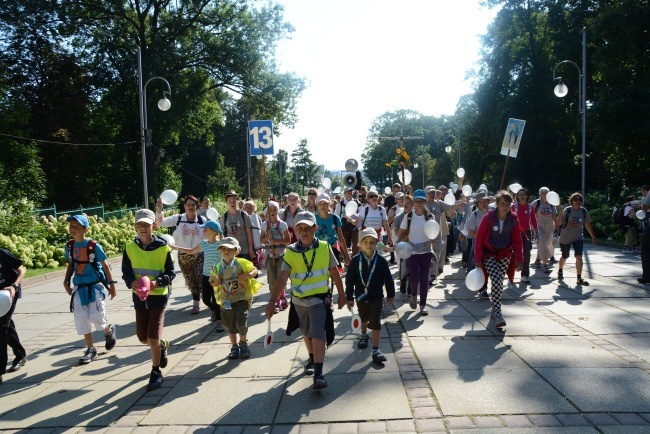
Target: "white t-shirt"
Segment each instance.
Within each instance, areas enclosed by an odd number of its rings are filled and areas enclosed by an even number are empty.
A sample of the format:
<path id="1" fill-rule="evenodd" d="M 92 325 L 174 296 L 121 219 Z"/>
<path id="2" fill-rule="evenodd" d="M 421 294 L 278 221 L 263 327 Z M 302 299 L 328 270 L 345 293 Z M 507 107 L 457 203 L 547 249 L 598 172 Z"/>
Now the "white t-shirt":
<path id="1" fill-rule="evenodd" d="M 387 220 L 387 216 L 384 208 L 377 207 L 377 209 L 373 209 L 368 204 L 367 206 L 358 211 L 358 215 L 361 219 L 359 224 L 361 227 L 365 226 L 366 228 L 370 227 L 378 230 L 383 227 L 383 222 Z M 367 211 L 367 218 L 366 215 L 366 209 Z"/>
<path id="2" fill-rule="evenodd" d="M 419 216 L 413 210 L 412 214 L 412 218 L 408 236 L 408 241 L 414 244 L 418 244 L 430 241 L 424 233 L 424 226 L 426 222 L 424 214 Z M 408 228 L 408 214 L 406 214 L 401 223 L 400 229 L 405 230 Z"/>

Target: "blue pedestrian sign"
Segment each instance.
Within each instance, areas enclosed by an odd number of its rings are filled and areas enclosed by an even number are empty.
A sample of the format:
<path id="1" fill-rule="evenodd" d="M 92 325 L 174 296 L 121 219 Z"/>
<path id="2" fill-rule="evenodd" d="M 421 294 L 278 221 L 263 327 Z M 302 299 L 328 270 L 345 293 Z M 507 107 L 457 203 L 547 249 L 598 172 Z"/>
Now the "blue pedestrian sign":
<path id="1" fill-rule="evenodd" d="M 250 151 L 250 156 L 273 155 L 274 153 L 273 140 L 273 130 L 272 121 L 267 120 L 248 121 L 248 135 Z"/>

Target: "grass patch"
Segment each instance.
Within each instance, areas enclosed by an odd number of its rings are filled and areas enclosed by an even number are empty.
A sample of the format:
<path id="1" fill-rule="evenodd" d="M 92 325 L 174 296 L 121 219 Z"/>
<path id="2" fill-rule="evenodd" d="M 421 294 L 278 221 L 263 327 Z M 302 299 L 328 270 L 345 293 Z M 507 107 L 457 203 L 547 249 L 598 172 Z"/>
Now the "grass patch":
<path id="1" fill-rule="evenodd" d="M 60 266 L 62 267 L 50 268 L 49 268 L 26 269 L 26 273 L 25 278 L 29 278 L 38 276 L 49 273 L 55 272 L 66 269 L 66 266 Z"/>

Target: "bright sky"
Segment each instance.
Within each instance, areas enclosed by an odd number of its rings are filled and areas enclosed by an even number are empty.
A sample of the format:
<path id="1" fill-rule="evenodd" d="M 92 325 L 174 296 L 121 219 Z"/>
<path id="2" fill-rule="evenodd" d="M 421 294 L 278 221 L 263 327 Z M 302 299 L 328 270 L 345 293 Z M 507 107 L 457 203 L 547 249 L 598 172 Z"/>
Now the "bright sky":
<path id="1" fill-rule="evenodd" d="M 275 56 L 281 72 L 293 72 L 306 79 L 307 87 L 299 101 L 297 111 L 299 120 L 293 131 L 285 128 L 274 139 L 274 147 L 291 153 L 301 139 L 307 139 L 314 161 L 332 170 L 343 170 L 345 161 L 350 158 L 360 159 L 372 121 L 386 112 L 409 108 L 423 114 L 436 116 L 453 114 L 460 97 L 471 92 L 471 80 L 465 79 L 469 71 L 478 67 L 480 39 L 496 14 L 496 10 L 481 9 L 477 0 L 277 0 L 285 9 L 285 19 L 295 27 L 292 39 L 280 42 Z"/>

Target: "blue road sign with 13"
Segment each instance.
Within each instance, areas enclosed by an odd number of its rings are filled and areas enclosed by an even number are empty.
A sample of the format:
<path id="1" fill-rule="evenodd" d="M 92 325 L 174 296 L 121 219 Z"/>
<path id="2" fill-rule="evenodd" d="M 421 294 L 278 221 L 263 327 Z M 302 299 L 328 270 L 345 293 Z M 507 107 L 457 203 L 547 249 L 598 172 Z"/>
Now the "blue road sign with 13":
<path id="1" fill-rule="evenodd" d="M 273 139 L 273 132 L 272 121 L 268 120 L 248 121 L 250 156 L 272 155 L 274 154 Z"/>

